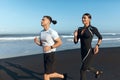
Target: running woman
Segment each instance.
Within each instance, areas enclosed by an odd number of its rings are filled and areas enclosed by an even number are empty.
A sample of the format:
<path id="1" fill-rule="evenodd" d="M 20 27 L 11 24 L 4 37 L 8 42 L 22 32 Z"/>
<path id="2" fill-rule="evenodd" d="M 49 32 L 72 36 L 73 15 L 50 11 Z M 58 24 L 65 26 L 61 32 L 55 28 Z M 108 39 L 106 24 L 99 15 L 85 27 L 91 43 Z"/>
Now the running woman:
<path id="1" fill-rule="evenodd" d="M 85 13 L 84 15 L 83 13 L 82 20 L 82 21 L 84 25 L 83 27 L 79 27 L 78 30 L 75 30 L 74 35 L 74 42 L 75 44 L 78 43 L 78 42 L 80 38 L 81 47 L 81 51 L 82 65 L 80 71 L 80 80 L 86 80 L 86 71 L 90 71 L 94 73 L 96 78 L 97 78 L 99 77 L 102 72 L 103 74 L 103 72 L 92 67 L 91 68 L 93 61 L 94 55 L 98 53 L 99 51 L 99 47 L 102 41 L 102 37 L 97 28 L 92 26 L 91 23 L 91 15 L 89 13 Z M 94 34 L 98 37 L 98 41 L 94 49 L 93 50 L 91 45 Z"/>
<path id="2" fill-rule="evenodd" d="M 43 16 L 41 23 L 41 25 L 43 28 L 44 29 L 40 32 L 40 36 L 39 38 L 35 37 L 34 41 L 37 45 L 42 46 L 44 54 L 44 69 L 45 73 L 44 76 L 44 80 L 50 80 L 50 78 L 61 78 L 62 80 L 66 80 L 66 74 L 60 74 L 55 71 L 55 60 L 56 62 L 55 58 L 55 54 L 56 48 L 60 46 L 62 43 L 62 42 L 57 32 L 51 28 L 50 29 L 50 25 L 51 23 L 55 24 L 58 22 L 55 20 L 51 20 L 53 19 L 49 16 Z"/>

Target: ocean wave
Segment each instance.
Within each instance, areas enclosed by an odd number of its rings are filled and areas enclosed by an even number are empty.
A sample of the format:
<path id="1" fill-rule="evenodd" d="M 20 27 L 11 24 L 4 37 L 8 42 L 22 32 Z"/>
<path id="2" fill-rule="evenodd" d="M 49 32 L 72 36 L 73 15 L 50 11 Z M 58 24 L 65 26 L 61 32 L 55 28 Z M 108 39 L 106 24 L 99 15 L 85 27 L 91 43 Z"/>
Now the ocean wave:
<path id="1" fill-rule="evenodd" d="M 120 33 L 101 33 L 101 35 L 106 36 L 113 36 L 120 35 Z M 61 35 L 62 38 L 73 38 L 75 36 L 71 35 Z"/>
<path id="2" fill-rule="evenodd" d="M 120 33 L 100 33 L 103 35 L 109 35 L 107 36 L 112 35 L 110 36 L 120 35 Z"/>
<path id="3" fill-rule="evenodd" d="M 12 40 L 10 41 L 15 40 L 32 40 L 36 37 L 2 37 L 4 38 L 0 38 L 0 41 L 9 41 Z M 112 41 L 115 40 L 113 41 L 120 40 L 120 38 L 104 38 L 101 40 L 106 41 Z M 65 36 L 61 38 L 68 40 L 66 41 L 73 41 L 73 37 L 71 36 L 67 37 L 69 36 Z M 99 39 L 95 38 L 94 37 L 93 41 L 97 41 Z"/>
<path id="4" fill-rule="evenodd" d="M 101 39 L 104 41 L 120 41 L 120 38 L 103 38 L 105 39 Z M 66 39 L 67 41 L 72 42 L 73 42 L 73 39 Z M 93 41 L 97 41 L 99 39 L 93 39 Z"/>
<path id="5" fill-rule="evenodd" d="M 62 38 L 73 38 L 75 36 L 69 35 L 61 35 Z"/>
<path id="6" fill-rule="evenodd" d="M 14 40 L 31 40 L 35 38 L 36 37 L 2 37 L 4 38 L 0 38 L 0 41 L 4 41 L 9 40 L 7 41 Z"/>
<path id="7" fill-rule="evenodd" d="M 0 41 L 1 41 L 5 40 L 3 41 L 7 40 L 11 41 L 9 40 L 30 40 L 34 39 L 35 35 L 36 37 L 39 35 L 31 34 L 27 35 L 29 34 L 25 35 L 23 34 L 19 35 L 15 34 L 17 35 L 13 34 L 15 35 L 0 35 Z M 102 37 L 106 36 L 105 37 L 107 36 L 107 38 L 103 38 L 104 41 L 113 40 L 120 40 L 119 35 L 120 37 L 120 33 L 100 33 L 104 36 Z M 61 36 L 60 34 L 61 38 L 66 39 L 68 40 L 66 41 L 73 41 L 73 37 L 75 36 L 71 35 L 62 34 Z M 93 41 L 97 41 L 97 39 L 93 39 Z"/>

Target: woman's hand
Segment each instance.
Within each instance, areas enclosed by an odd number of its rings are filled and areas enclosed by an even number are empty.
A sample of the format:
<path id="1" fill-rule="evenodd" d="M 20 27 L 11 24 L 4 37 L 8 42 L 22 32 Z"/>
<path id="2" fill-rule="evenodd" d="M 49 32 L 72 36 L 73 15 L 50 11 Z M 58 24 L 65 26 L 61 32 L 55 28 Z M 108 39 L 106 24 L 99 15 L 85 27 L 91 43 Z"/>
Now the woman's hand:
<path id="1" fill-rule="evenodd" d="M 78 33 L 78 30 L 75 30 L 74 33 L 74 37 L 77 37 Z"/>
<path id="2" fill-rule="evenodd" d="M 77 37 L 78 35 L 78 30 L 75 30 L 74 33 L 74 43 L 76 44 L 78 41 Z"/>
<path id="3" fill-rule="evenodd" d="M 99 50 L 99 46 L 97 44 L 94 49 L 94 54 L 98 54 Z"/>

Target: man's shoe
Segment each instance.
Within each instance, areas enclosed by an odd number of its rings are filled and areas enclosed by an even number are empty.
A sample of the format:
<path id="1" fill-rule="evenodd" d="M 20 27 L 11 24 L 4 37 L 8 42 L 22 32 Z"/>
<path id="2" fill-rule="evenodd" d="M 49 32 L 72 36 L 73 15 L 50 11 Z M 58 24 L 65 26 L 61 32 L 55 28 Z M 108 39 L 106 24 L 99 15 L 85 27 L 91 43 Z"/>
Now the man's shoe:
<path id="1" fill-rule="evenodd" d="M 64 77 L 62 80 L 67 80 L 67 74 L 64 74 L 63 73 Z"/>

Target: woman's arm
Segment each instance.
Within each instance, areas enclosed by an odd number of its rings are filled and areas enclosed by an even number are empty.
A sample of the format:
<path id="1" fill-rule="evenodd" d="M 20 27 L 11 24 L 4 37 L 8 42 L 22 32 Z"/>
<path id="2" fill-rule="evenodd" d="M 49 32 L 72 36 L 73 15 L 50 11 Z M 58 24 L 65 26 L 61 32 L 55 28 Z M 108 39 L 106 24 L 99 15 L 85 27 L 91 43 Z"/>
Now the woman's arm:
<path id="1" fill-rule="evenodd" d="M 74 42 L 75 44 L 78 43 L 78 30 L 75 30 L 74 35 Z"/>
<path id="2" fill-rule="evenodd" d="M 98 41 L 96 45 L 99 47 L 102 42 L 102 39 L 98 39 Z"/>
<path id="3" fill-rule="evenodd" d="M 99 47 L 102 41 L 102 39 L 99 39 L 94 49 L 94 54 L 97 54 L 99 51 Z"/>
<path id="4" fill-rule="evenodd" d="M 102 41 L 102 37 L 98 30 L 96 29 L 98 28 L 94 28 L 94 32 L 97 37 L 98 37 L 98 41 L 94 49 L 94 54 L 97 54 L 99 51 L 99 47 Z"/>

